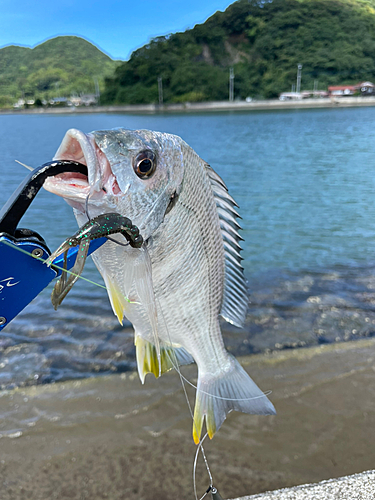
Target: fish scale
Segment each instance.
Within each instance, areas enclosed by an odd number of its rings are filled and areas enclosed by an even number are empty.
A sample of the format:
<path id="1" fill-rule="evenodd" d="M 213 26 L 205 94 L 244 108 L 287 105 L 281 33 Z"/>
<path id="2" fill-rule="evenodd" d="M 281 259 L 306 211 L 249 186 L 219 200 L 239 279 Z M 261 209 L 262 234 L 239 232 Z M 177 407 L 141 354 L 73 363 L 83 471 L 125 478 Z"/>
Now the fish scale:
<path id="1" fill-rule="evenodd" d="M 224 267 L 224 255 L 220 239 L 220 231 L 207 231 L 206 226 L 212 225 L 212 215 L 215 211 L 215 206 L 207 177 L 204 171 L 204 163 L 190 149 L 186 148 L 183 152 L 185 169 L 184 174 L 183 190 L 175 207 L 162 225 L 158 239 L 170 243 L 172 250 L 169 254 L 168 263 L 159 267 L 153 266 L 153 280 L 156 294 L 161 304 L 171 338 L 189 350 L 193 341 L 202 353 L 206 350 L 208 359 L 215 355 L 205 340 L 203 334 L 188 336 L 186 332 L 186 324 L 190 325 L 190 330 L 209 331 L 209 338 L 217 336 L 217 329 L 211 326 L 217 323 L 221 305 Z M 180 292 L 171 296 L 166 289 L 164 295 L 159 293 L 159 283 L 164 281 L 165 267 L 174 261 L 173 279 L 177 284 L 171 285 Z M 155 253 L 157 260 L 161 261 L 165 254 L 163 247 L 150 245 L 151 261 Z M 175 317 L 180 316 L 182 311 L 182 316 L 188 319 L 183 330 L 177 322 Z M 173 300 L 173 307 L 164 304 L 164 296 Z M 160 333 L 168 342 L 168 335 L 161 324 Z M 199 208 L 198 199 L 205 199 L 205 206 Z"/>
<path id="2" fill-rule="evenodd" d="M 194 414 L 193 437 L 198 444 L 204 422 L 210 439 L 220 427 L 231 410 L 260 414 L 274 414 L 273 405 L 253 381 L 233 356 L 226 351 L 221 335 L 219 316 L 238 326 L 244 323 L 248 300 L 240 253 L 240 242 L 237 206 L 220 177 L 179 137 L 158 132 L 118 129 L 94 132 L 87 135 L 73 129 L 68 131 L 56 155 L 57 159 L 73 159 L 85 152 L 89 176 L 87 186 L 61 187 L 50 178 L 44 187 L 64 197 L 75 209 L 75 215 L 80 226 L 87 221 L 86 200 L 91 216 L 107 212 L 110 208 L 132 220 L 146 241 L 141 249 L 120 246 L 109 240 L 92 255 L 93 259 L 105 281 L 113 309 L 121 323 L 125 315 L 134 326 L 138 372 L 143 383 L 148 372 L 158 376 L 173 367 L 174 355 L 180 365 L 196 361 L 198 368 L 198 379 Z M 151 159 L 144 167 L 151 165 L 150 176 L 137 171 L 137 166 L 144 156 Z M 105 179 L 116 179 L 120 191 L 112 192 Z M 72 141 L 78 142 L 82 147 L 73 153 Z M 100 162 L 91 160 L 93 152 L 100 155 Z M 100 191 L 100 186 L 105 184 L 106 192 Z"/>

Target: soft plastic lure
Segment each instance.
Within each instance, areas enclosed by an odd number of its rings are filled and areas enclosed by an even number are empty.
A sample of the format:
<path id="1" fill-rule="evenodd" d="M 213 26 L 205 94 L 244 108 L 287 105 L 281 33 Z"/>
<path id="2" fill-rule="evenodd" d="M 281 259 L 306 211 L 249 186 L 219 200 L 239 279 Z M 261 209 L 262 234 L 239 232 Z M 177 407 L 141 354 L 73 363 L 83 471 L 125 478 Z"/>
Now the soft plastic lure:
<path id="1" fill-rule="evenodd" d="M 88 253 L 90 241 L 107 236 L 108 240 L 111 234 L 122 234 L 126 239 L 129 245 L 134 248 L 141 248 L 143 242 L 143 238 L 139 233 L 138 228 L 132 224 L 131 220 L 117 213 L 106 213 L 91 219 L 86 223 L 71 237 L 65 240 L 59 247 L 46 261 L 47 266 L 51 266 L 56 258 L 64 253 L 64 261 L 63 270 L 60 278 L 56 283 L 51 296 L 51 301 L 56 310 L 80 276 L 83 270 Z M 79 245 L 75 264 L 68 274 L 67 267 L 67 262 L 69 249 Z"/>

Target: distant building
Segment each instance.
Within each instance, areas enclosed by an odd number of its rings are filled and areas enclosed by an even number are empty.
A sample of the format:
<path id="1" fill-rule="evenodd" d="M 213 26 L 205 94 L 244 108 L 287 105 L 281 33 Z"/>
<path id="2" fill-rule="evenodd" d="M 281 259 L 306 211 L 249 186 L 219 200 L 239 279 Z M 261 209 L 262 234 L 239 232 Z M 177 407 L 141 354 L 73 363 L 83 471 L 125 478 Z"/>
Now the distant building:
<path id="1" fill-rule="evenodd" d="M 68 106 L 70 102 L 66 97 L 55 97 L 51 99 L 50 98 L 49 104 L 52 106 Z"/>
<path id="2" fill-rule="evenodd" d="M 19 109 L 24 107 L 25 103 L 25 100 L 24 99 L 20 99 L 12 106 L 16 109 Z"/>
<path id="3" fill-rule="evenodd" d="M 70 98 L 70 103 L 71 101 L 72 105 L 77 107 L 81 105 L 81 99 L 80 97 L 76 95 L 72 95 Z"/>
<path id="4" fill-rule="evenodd" d="M 329 95 L 327 91 L 317 90 L 304 90 L 306 91 L 302 91 L 301 94 L 303 99 L 308 98 L 324 98 L 329 96 Z"/>
<path id="5" fill-rule="evenodd" d="M 329 86 L 328 89 L 329 96 L 340 96 L 342 97 L 347 96 L 351 96 L 355 94 L 357 90 L 358 90 L 356 86 L 352 85 L 342 85 L 340 86 Z"/>
<path id="6" fill-rule="evenodd" d="M 293 100 L 300 100 L 302 99 L 302 95 L 301 93 L 293 92 L 284 92 L 279 95 L 279 99 L 280 101 Z"/>
<path id="7" fill-rule="evenodd" d="M 375 96 L 375 85 L 371 82 L 365 81 L 367 82 L 362 82 L 358 84 L 359 89 L 362 95 L 369 95 L 374 94 Z"/>
<path id="8" fill-rule="evenodd" d="M 351 96 L 355 94 L 360 95 L 375 95 L 375 86 L 372 82 L 367 81 L 352 85 L 348 85 L 332 86 L 328 87 L 328 91 L 330 96 L 334 97 L 335 96 L 340 96 L 342 97 Z"/>
<path id="9" fill-rule="evenodd" d="M 81 106 L 87 106 L 96 105 L 98 102 L 98 96 L 94 94 L 81 94 L 80 96 L 74 95 L 73 94 L 70 98 L 70 102 L 76 107 Z"/>
<path id="10" fill-rule="evenodd" d="M 83 94 L 80 96 L 81 100 L 81 105 L 88 106 L 97 104 L 98 100 L 98 97 L 94 94 Z"/>

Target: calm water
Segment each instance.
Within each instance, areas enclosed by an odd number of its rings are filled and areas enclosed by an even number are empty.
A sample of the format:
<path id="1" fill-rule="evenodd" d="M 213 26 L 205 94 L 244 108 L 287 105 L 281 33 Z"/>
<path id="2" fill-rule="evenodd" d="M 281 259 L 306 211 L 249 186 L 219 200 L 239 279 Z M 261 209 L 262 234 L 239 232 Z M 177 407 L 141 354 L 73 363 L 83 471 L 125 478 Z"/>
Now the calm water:
<path id="1" fill-rule="evenodd" d="M 0 116 L 0 133 L 2 190 L 0 206 L 28 173 L 14 159 L 35 167 L 52 158 L 67 129 L 74 127 L 85 131 L 116 127 L 153 129 L 180 135 L 222 176 L 240 207 L 244 239 L 244 265 L 249 284 L 251 304 L 245 330 L 241 332 L 225 326 L 224 334 L 227 345 L 236 355 L 271 349 L 301 346 L 374 335 L 375 329 L 375 140 L 375 108 L 314 110 L 236 114 L 153 116 L 99 115 L 39 116 Z M 134 369 L 134 353 L 131 327 L 121 328 L 112 314 L 105 291 L 80 280 L 56 313 L 49 300 L 50 286 L 15 320 L 0 334 L 0 387 L 89 376 L 99 372 Z M 76 230 L 76 223 L 69 207 L 63 200 L 46 192 L 40 192 L 21 224 L 41 233 L 52 250 Z M 100 276 L 90 261 L 85 267 L 84 276 L 102 283 Z"/>

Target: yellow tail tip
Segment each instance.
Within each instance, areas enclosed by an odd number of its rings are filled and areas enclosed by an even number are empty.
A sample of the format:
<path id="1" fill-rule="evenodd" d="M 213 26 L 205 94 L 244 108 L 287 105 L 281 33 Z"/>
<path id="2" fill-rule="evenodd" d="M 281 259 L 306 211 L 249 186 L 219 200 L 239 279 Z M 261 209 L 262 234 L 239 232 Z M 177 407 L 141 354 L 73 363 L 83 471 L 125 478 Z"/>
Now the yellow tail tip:
<path id="1" fill-rule="evenodd" d="M 202 431 L 203 423 L 205 420 L 207 433 L 210 439 L 212 439 L 217 430 L 214 413 L 212 402 L 208 407 L 202 406 L 199 399 L 197 399 L 194 412 L 193 433 L 193 439 L 196 445 L 199 444 Z M 203 414 L 202 407 L 205 409 Z"/>
<path id="2" fill-rule="evenodd" d="M 200 441 L 200 436 L 201 432 L 200 430 L 199 434 L 196 428 L 195 424 L 193 424 L 193 439 L 195 444 L 198 445 Z"/>
<path id="3" fill-rule="evenodd" d="M 193 439 L 195 444 L 198 445 L 200 441 L 200 436 L 201 436 L 204 417 L 206 418 L 206 425 L 207 433 L 209 438 L 212 439 L 216 432 L 216 427 L 213 415 L 211 415 L 211 419 L 208 415 L 204 415 L 201 420 L 197 422 L 194 416 L 193 429 L 193 433 L 192 431 Z"/>

